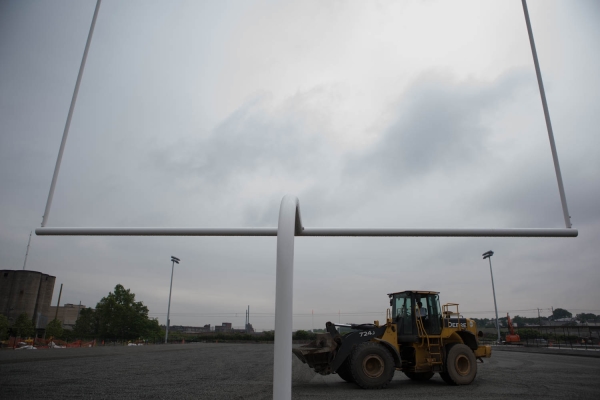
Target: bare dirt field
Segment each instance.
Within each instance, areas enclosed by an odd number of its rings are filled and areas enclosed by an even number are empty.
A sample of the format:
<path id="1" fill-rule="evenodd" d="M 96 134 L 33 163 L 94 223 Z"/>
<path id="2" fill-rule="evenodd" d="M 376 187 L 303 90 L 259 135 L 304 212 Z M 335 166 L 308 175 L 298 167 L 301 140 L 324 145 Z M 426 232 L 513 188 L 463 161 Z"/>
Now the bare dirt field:
<path id="1" fill-rule="evenodd" d="M 272 395 L 272 380 L 273 346 L 266 344 L 241 344 L 200 343 L 195 344 L 130 347 L 103 347 L 76 349 L 32 350 L 0 350 L 0 399 L 159 399 L 270 399 Z M 447 386 L 437 375 L 427 382 L 413 382 L 398 371 L 387 390 L 366 391 L 344 381 L 336 375 L 319 376 L 293 357 L 293 399 L 441 399 L 504 399 L 508 398 L 573 399 L 600 399 L 600 358 L 560 355 L 550 352 L 535 352 L 494 351 L 491 359 L 486 359 L 484 364 L 478 364 L 478 375 L 473 385 L 458 387 Z"/>

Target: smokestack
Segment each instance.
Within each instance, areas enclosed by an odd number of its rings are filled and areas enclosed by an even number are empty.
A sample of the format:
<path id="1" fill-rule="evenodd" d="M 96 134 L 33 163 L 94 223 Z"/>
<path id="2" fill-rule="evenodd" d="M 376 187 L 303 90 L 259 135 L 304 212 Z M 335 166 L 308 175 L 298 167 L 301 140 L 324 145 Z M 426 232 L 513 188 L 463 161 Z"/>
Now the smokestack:
<path id="1" fill-rule="evenodd" d="M 60 300 L 62 293 L 63 284 L 61 282 L 61 285 L 58 299 L 57 304 L 56 312 L 55 314 L 55 318 L 53 319 L 57 319 L 58 311 L 60 303 Z"/>

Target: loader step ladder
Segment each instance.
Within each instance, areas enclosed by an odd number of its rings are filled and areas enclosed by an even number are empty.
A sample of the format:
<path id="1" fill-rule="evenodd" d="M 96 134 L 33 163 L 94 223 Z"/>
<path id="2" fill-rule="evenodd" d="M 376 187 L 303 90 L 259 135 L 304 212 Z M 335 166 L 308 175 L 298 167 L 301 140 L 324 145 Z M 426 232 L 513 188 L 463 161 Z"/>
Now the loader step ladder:
<path id="1" fill-rule="evenodd" d="M 426 358 L 427 363 L 432 366 L 432 372 L 442 372 L 443 370 L 442 366 L 443 362 L 441 351 L 443 343 L 440 335 L 429 336 L 424 327 L 423 321 L 419 311 L 419 307 L 417 305 L 417 312 L 416 321 L 418 334 L 421 339 L 421 346 L 427 346 L 429 357 Z"/>
<path id="2" fill-rule="evenodd" d="M 443 372 L 443 367 L 442 369 L 443 361 L 441 351 L 442 345 L 442 341 L 441 337 L 432 337 L 426 336 L 427 344 L 430 357 L 427 358 L 428 363 L 432 366 L 432 372 Z"/>

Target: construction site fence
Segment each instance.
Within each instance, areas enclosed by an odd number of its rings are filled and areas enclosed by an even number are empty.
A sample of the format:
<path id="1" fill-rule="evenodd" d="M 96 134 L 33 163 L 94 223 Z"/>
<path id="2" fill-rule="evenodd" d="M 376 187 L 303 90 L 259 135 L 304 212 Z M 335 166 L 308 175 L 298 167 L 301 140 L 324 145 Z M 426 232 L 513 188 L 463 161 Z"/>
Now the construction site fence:
<path id="1" fill-rule="evenodd" d="M 600 350 L 600 327 L 578 326 L 533 326 L 515 330 L 520 337 L 520 342 L 514 344 L 531 347 L 552 347 L 585 350 Z M 479 343 L 493 345 L 507 345 L 504 341 L 505 336 L 505 332 L 501 332 L 501 341 L 499 344 L 496 338 L 492 339 L 489 334 Z"/>
<path id="2" fill-rule="evenodd" d="M 60 348 L 73 348 L 94 347 L 96 344 L 96 340 L 87 341 L 81 340 L 77 340 L 69 342 L 58 339 L 27 338 L 15 337 L 11 337 L 6 341 L 2 342 L 2 347 L 17 349 L 30 346 L 34 347 L 37 349 Z"/>
<path id="3" fill-rule="evenodd" d="M 0 342 L 0 348 L 5 349 L 16 349 L 29 348 L 33 347 L 37 349 L 50 349 L 73 348 L 83 348 L 109 346 L 131 346 L 154 345 L 164 344 L 164 340 L 136 340 L 130 341 L 93 339 L 68 341 L 52 338 L 48 339 L 24 337 L 11 337 L 7 340 Z M 189 342 L 186 339 L 170 339 L 168 344 L 184 344 Z"/>

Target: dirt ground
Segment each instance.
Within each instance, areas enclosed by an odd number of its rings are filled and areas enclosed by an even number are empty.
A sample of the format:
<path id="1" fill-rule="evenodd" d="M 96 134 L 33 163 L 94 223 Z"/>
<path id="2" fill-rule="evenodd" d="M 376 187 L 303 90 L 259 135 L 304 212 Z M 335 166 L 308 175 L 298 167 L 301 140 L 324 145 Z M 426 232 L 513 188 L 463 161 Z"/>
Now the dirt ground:
<path id="1" fill-rule="evenodd" d="M 241 344 L 199 343 L 194 344 L 129 347 L 103 347 L 76 349 L 32 350 L 0 350 L 0 399 L 152 399 L 270 399 L 272 395 L 273 344 Z M 473 384 L 459 387 L 448 386 L 437 375 L 427 382 L 413 382 L 398 371 L 387 389 L 376 391 L 366 391 L 344 381 L 336 375 L 322 376 L 318 375 L 293 357 L 293 399 L 355 399 L 373 398 L 379 400 L 392 399 L 504 399 L 508 398 L 573 399 L 600 399 L 600 357 L 583 357 L 545 352 L 494 351 L 492 358 L 478 365 L 478 374 Z"/>

